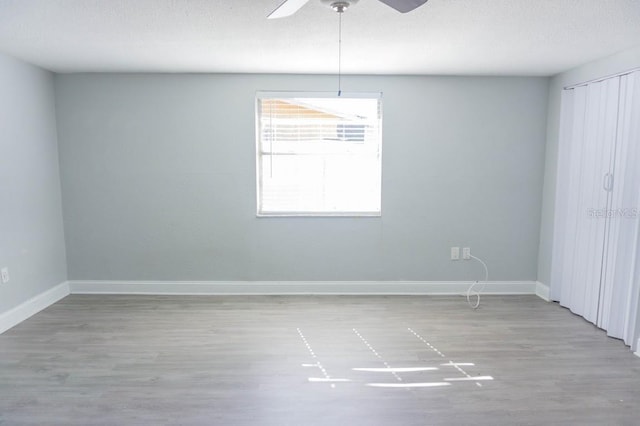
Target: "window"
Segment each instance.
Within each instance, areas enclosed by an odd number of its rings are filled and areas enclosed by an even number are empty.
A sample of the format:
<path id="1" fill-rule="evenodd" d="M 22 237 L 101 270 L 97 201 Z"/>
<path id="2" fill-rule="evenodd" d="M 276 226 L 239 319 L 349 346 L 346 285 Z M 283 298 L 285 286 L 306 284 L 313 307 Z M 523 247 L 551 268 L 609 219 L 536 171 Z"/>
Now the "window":
<path id="1" fill-rule="evenodd" d="M 380 216 L 381 210 L 381 96 L 360 94 L 354 95 L 344 94 L 340 97 L 315 94 L 308 95 L 260 92 L 257 96 L 257 212 L 258 216 Z"/>

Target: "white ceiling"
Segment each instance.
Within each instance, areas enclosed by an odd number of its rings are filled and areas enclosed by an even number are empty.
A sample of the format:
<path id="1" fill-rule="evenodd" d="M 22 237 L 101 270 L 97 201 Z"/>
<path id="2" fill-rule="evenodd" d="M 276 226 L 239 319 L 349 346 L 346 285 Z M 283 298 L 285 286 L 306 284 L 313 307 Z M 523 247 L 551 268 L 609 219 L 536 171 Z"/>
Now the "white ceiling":
<path id="1" fill-rule="evenodd" d="M 264 19 L 281 0 L 0 0 L 0 51 L 56 72 L 220 72 L 335 73 L 337 69 L 338 16 L 316 0 L 312 0 L 294 16 L 277 20 Z M 413 12 L 403 15 L 375 0 L 362 0 L 343 15 L 343 72 L 371 74 L 549 75 L 640 45 L 640 0 L 432 0 Z"/>

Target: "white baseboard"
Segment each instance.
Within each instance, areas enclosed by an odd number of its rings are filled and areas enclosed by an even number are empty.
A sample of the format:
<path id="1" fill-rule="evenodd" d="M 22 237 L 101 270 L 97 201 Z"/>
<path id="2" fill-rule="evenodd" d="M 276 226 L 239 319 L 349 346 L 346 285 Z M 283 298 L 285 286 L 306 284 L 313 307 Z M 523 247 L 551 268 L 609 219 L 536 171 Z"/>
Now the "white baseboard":
<path id="1" fill-rule="evenodd" d="M 263 281 L 259 282 L 227 281 L 84 281 L 77 280 L 64 282 L 36 296 L 14 308 L 0 315 L 0 334 L 15 326 L 70 294 L 156 295 L 461 295 L 466 293 L 472 282 L 453 281 L 449 282 L 415 281 Z M 531 281 L 496 281 L 487 283 L 482 292 L 486 295 L 532 295 L 536 294 L 540 296 L 540 286 L 549 288 L 541 284 Z"/>
<path id="2" fill-rule="evenodd" d="M 639 357 L 640 357 L 640 337 L 637 342 L 636 348 L 636 352 L 634 352 L 635 355 Z"/>
<path id="3" fill-rule="evenodd" d="M 465 294 L 472 282 L 385 281 L 263 281 L 259 282 L 231 281 L 78 281 L 69 281 L 71 294 L 118 294 L 141 295 L 316 295 L 456 295 Z M 482 294 L 493 295 L 517 295 L 536 294 L 537 283 L 532 281 L 500 281 L 496 282 L 487 282 Z"/>
<path id="4" fill-rule="evenodd" d="M 535 294 L 539 297 L 548 302 L 550 301 L 550 290 L 549 286 L 540 282 L 536 282 Z"/>
<path id="5" fill-rule="evenodd" d="M 64 282 L 36 296 L 8 311 L 4 313 L 0 314 L 0 334 L 1 334 L 22 322 L 37 313 L 41 311 L 70 294 L 70 289 L 67 282 Z"/>

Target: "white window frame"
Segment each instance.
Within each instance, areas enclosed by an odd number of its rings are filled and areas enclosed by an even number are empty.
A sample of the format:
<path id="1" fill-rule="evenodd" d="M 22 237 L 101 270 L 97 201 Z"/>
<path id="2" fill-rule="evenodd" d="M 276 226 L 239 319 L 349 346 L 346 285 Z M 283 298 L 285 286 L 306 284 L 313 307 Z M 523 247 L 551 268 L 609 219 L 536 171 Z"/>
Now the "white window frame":
<path id="1" fill-rule="evenodd" d="M 256 129 L 256 139 L 255 143 L 256 151 L 256 217 L 381 217 L 382 213 L 382 93 L 378 92 L 366 93 L 361 92 L 355 93 L 343 93 L 339 96 L 334 92 L 291 92 L 257 91 L 255 105 Z M 379 111 L 377 127 L 378 132 L 377 141 L 379 172 L 377 177 L 379 192 L 378 197 L 379 202 L 377 210 L 366 211 L 261 211 L 262 181 L 261 158 L 261 139 L 262 132 L 260 118 L 260 101 L 264 99 L 303 99 L 336 98 L 377 99 Z"/>

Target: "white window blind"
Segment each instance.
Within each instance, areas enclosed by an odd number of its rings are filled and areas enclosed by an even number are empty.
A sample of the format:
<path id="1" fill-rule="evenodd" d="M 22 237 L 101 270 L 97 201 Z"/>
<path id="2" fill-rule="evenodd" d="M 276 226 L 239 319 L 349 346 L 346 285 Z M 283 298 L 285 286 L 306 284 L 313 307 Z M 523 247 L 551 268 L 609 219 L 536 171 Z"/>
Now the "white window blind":
<path id="1" fill-rule="evenodd" d="M 258 216 L 308 215 L 313 216 L 379 216 L 381 211 L 381 95 L 352 95 L 344 94 L 340 97 L 321 96 L 317 94 L 303 95 L 285 95 L 262 92 L 257 95 L 257 140 Z"/>

